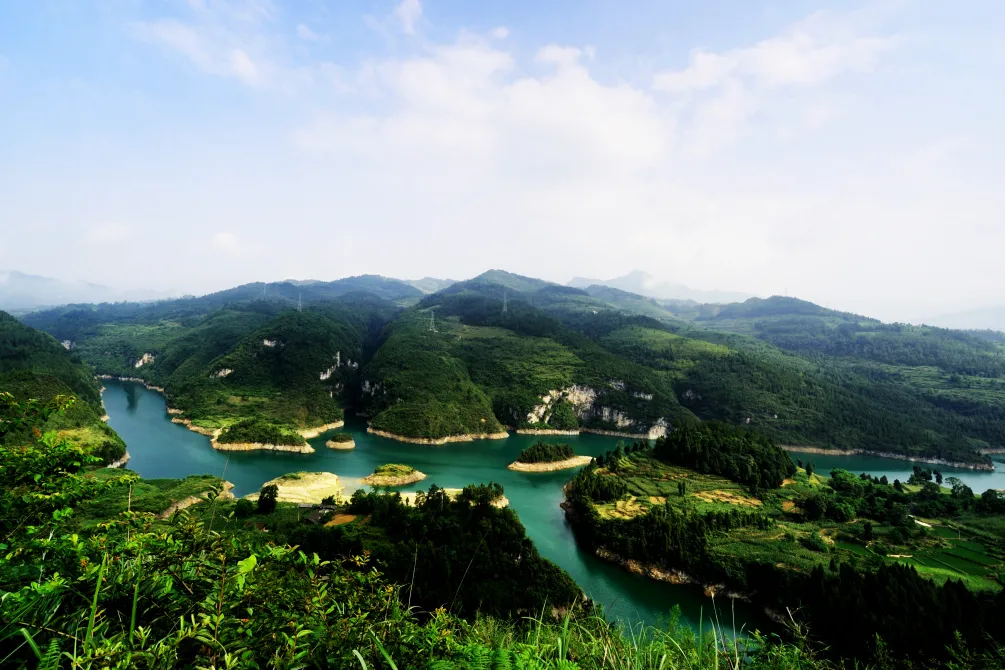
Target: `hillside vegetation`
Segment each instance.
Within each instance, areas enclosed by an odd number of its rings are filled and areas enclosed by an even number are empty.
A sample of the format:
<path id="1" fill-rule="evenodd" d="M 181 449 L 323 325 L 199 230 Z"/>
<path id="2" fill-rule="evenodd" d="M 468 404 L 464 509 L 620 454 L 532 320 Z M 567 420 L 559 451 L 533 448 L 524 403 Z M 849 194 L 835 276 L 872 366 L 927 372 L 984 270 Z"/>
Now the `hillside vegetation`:
<path id="1" fill-rule="evenodd" d="M 927 666 L 937 659 L 948 660 L 947 650 L 958 634 L 975 651 L 1005 640 L 1005 598 L 1001 579 L 1005 558 L 1005 538 L 999 526 L 1005 502 L 994 490 L 979 497 L 961 484 L 945 489 L 930 481 L 932 472 L 919 470 L 910 482 L 890 482 L 835 470 L 827 478 L 814 473 L 811 465 L 797 470 L 787 456 L 764 438 L 724 426 L 707 425 L 699 429 L 677 431 L 655 443 L 620 446 L 585 468 L 568 487 L 567 513 L 580 541 L 612 561 L 632 560 L 649 567 L 650 572 L 734 589 L 777 612 L 792 611 L 839 655 L 882 664 L 884 652 Z M 876 646 L 876 635 L 882 638 L 885 647 Z"/>
<path id="2" fill-rule="evenodd" d="M 20 402 L 36 399 L 44 403 L 61 396 L 77 400 L 65 412 L 54 414 L 40 427 L 45 431 L 56 431 L 63 438 L 76 444 L 105 463 L 116 461 L 125 454 L 125 445 L 116 433 L 100 419 L 103 413 L 98 385 L 90 368 L 50 336 L 24 325 L 5 313 L 0 312 L 0 392 L 8 392 L 15 401 Z M 22 429 L 9 431 L 3 439 L 8 444 L 22 444 L 31 437 Z"/>
<path id="3" fill-rule="evenodd" d="M 71 306 L 28 316 L 25 321 L 73 343 L 73 352 L 105 374 L 140 377 L 167 390 L 171 404 L 200 427 L 213 430 L 253 416 L 293 429 L 332 423 L 349 407 L 369 417 L 374 429 L 405 437 L 436 441 L 458 436 L 498 434 L 504 427 L 549 430 L 597 430 L 657 437 L 669 427 L 705 419 L 752 427 L 787 445 L 864 451 L 990 467 L 983 450 L 1005 447 L 1005 343 L 992 335 L 890 324 L 789 298 L 774 297 L 724 305 L 703 305 L 689 301 L 657 301 L 604 285 L 573 288 L 493 269 L 471 280 L 451 283 L 432 295 L 401 281 L 368 275 L 331 282 L 251 284 L 207 296 L 145 305 Z M 290 309 L 300 301 L 307 307 L 302 313 Z"/>
<path id="4" fill-rule="evenodd" d="M 380 668 L 591 670 L 614 667 L 669 670 L 707 668 L 830 668 L 799 640 L 797 646 L 761 636 L 734 645 L 718 628 L 696 634 L 671 622 L 665 629 L 621 629 L 590 608 L 566 574 L 538 555 L 512 511 L 492 507 L 496 486 L 471 486 L 453 501 L 434 487 L 412 508 L 395 495 L 356 494 L 328 526 L 308 526 L 296 506 L 281 503 L 264 512 L 249 500 L 227 501 L 220 497 L 221 481 L 207 476 L 179 480 L 141 480 L 130 472 L 87 471 L 87 454 L 71 444 L 46 437 L 15 451 L 0 446 L 0 522 L 7 531 L 4 562 L 0 562 L 0 643 L 4 665 L 15 668 L 64 667 L 165 668 L 177 667 Z M 33 433 L 32 415 L 24 405 L 6 404 L 0 410 L 0 426 L 18 423 Z M 198 502 L 187 509 L 164 517 L 161 507 L 192 497 Z"/>

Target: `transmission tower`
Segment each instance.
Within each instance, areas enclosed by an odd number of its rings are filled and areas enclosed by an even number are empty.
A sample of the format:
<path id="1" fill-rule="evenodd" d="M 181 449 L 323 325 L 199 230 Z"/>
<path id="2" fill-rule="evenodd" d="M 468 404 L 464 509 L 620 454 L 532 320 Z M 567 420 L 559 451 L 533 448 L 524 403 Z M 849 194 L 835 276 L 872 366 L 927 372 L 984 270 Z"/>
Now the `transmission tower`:
<path id="1" fill-rule="evenodd" d="M 508 312 L 508 292 L 504 290 L 502 313 L 505 314 Z"/>
<path id="2" fill-rule="evenodd" d="M 435 317 L 434 312 L 430 311 L 430 318 L 429 331 L 432 332 L 437 332 L 435 325 Z"/>
<path id="3" fill-rule="evenodd" d="M 298 293 L 298 312 L 302 312 L 302 293 Z"/>

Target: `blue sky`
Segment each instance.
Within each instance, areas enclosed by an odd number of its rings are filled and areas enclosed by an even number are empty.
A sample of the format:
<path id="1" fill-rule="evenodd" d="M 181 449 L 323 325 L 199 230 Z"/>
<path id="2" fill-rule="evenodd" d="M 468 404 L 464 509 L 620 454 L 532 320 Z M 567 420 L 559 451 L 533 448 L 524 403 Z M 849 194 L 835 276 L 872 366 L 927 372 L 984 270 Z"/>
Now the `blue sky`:
<path id="1" fill-rule="evenodd" d="M 128 286 L 201 292 L 255 280 L 335 277 L 363 273 L 464 278 L 494 266 L 563 282 L 576 275 L 611 277 L 637 268 L 678 283 L 766 295 L 787 292 L 832 306 L 901 320 L 1005 301 L 1005 192 L 1002 188 L 1005 104 L 1005 7 L 996 2 L 879 1 L 875 2 L 553 2 L 186 0 L 14 1 L 0 6 L 0 268 Z"/>

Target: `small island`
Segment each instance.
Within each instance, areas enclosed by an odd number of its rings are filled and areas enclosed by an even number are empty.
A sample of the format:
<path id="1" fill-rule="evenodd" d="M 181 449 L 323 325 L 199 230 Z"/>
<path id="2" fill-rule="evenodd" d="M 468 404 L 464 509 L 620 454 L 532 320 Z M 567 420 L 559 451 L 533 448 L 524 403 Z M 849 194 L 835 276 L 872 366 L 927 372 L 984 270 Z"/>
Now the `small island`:
<path id="1" fill-rule="evenodd" d="M 287 474 L 264 483 L 262 488 L 272 485 L 277 486 L 277 493 L 276 500 L 284 502 L 320 504 L 327 498 L 341 499 L 343 491 L 337 475 L 329 472 L 297 472 Z M 250 500 L 257 500 L 261 491 L 244 496 Z"/>
<path id="2" fill-rule="evenodd" d="M 219 450 L 230 451 L 241 451 L 262 450 L 285 451 L 299 453 L 313 453 L 314 449 L 306 441 L 303 436 L 293 429 L 287 429 L 282 426 L 255 419 L 244 419 L 222 430 L 212 441 L 213 447 Z"/>
<path id="3" fill-rule="evenodd" d="M 401 464 L 387 464 L 377 467 L 373 474 L 360 480 L 364 484 L 374 486 L 400 486 L 420 481 L 426 478 L 426 474 L 420 472 L 413 467 Z"/>
<path id="4" fill-rule="evenodd" d="M 339 432 L 332 435 L 330 437 L 326 442 L 326 446 L 329 448 L 339 450 L 350 450 L 356 447 L 353 437 L 348 433 Z"/>
<path id="5" fill-rule="evenodd" d="M 569 444 L 551 444 L 540 441 L 530 447 L 523 450 L 515 462 L 509 464 L 508 469 L 516 471 L 529 472 L 548 472 L 585 466 L 593 460 L 591 456 L 577 456 Z"/>

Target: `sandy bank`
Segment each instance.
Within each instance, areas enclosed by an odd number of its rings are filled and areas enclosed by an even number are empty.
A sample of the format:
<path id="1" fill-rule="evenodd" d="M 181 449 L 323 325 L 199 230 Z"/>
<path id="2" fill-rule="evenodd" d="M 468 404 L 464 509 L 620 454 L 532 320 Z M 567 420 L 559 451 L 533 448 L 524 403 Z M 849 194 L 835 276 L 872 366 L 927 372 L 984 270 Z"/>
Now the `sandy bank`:
<path id="1" fill-rule="evenodd" d="M 319 436 L 327 432 L 340 428 L 345 424 L 342 420 L 316 427 L 299 430 L 299 434 L 306 439 L 311 439 Z"/>
<path id="2" fill-rule="evenodd" d="M 417 438 L 398 435 L 388 432 L 368 427 L 366 432 L 382 437 L 408 443 L 428 445 L 441 445 L 456 442 L 465 442 L 483 439 L 504 439 L 509 437 L 509 433 L 504 431 L 495 433 L 491 433 L 469 434 L 443 437 L 444 438 Z"/>
<path id="3" fill-rule="evenodd" d="M 325 443 L 328 448 L 339 450 L 351 450 L 355 448 L 355 444 L 354 440 L 350 440 L 346 441 L 339 441 L 329 440 Z"/>
<path id="4" fill-rule="evenodd" d="M 588 465 L 593 459 L 593 457 L 587 456 L 575 456 L 571 458 L 559 461 L 531 463 L 525 463 L 518 461 L 511 463 L 506 467 L 510 470 L 524 472 L 548 472 L 574 468 Z"/>
<path id="5" fill-rule="evenodd" d="M 157 516 L 160 519 L 165 519 L 169 517 L 177 511 L 184 509 L 201 502 L 205 501 L 207 495 L 212 491 L 208 490 L 194 496 L 189 496 L 179 501 L 175 502 Z M 225 481 L 223 484 L 223 491 L 220 492 L 218 499 L 225 500 L 235 498 L 231 491 L 234 487 L 233 483 Z"/>
<path id="6" fill-rule="evenodd" d="M 844 450 L 840 449 L 828 449 L 817 447 L 785 445 L 778 445 L 783 449 L 789 452 L 815 454 L 834 456 L 845 456 L 862 455 L 901 460 L 910 462 L 937 465 L 982 471 L 994 471 L 996 467 L 992 464 L 971 463 L 948 461 L 940 458 L 917 456 L 888 452 L 859 449 Z"/>
<path id="7" fill-rule="evenodd" d="M 372 486 L 401 486 L 417 482 L 427 478 L 426 474 L 416 470 L 406 475 L 398 476 L 373 474 L 361 479 L 361 483 Z"/>
<path id="8" fill-rule="evenodd" d="M 277 500 L 286 502 L 319 504 L 326 497 L 334 496 L 338 499 L 342 497 L 343 489 L 336 474 L 328 472 L 298 472 L 288 474 L 265 482 L 262 486 L 276 485 L 278 489 Z M 259 496 L 258 492 L 245 496 L 246 499 L 257 500 Z"/>
<path id="9" fill-rule="evenodd" d="M 527 435 L 553 435 L 576 436 L 580 434 L 580 430 L 569 430 L 547 429 L 528 429 L 522 428 L 516 430 L 516 433 Z"/>

